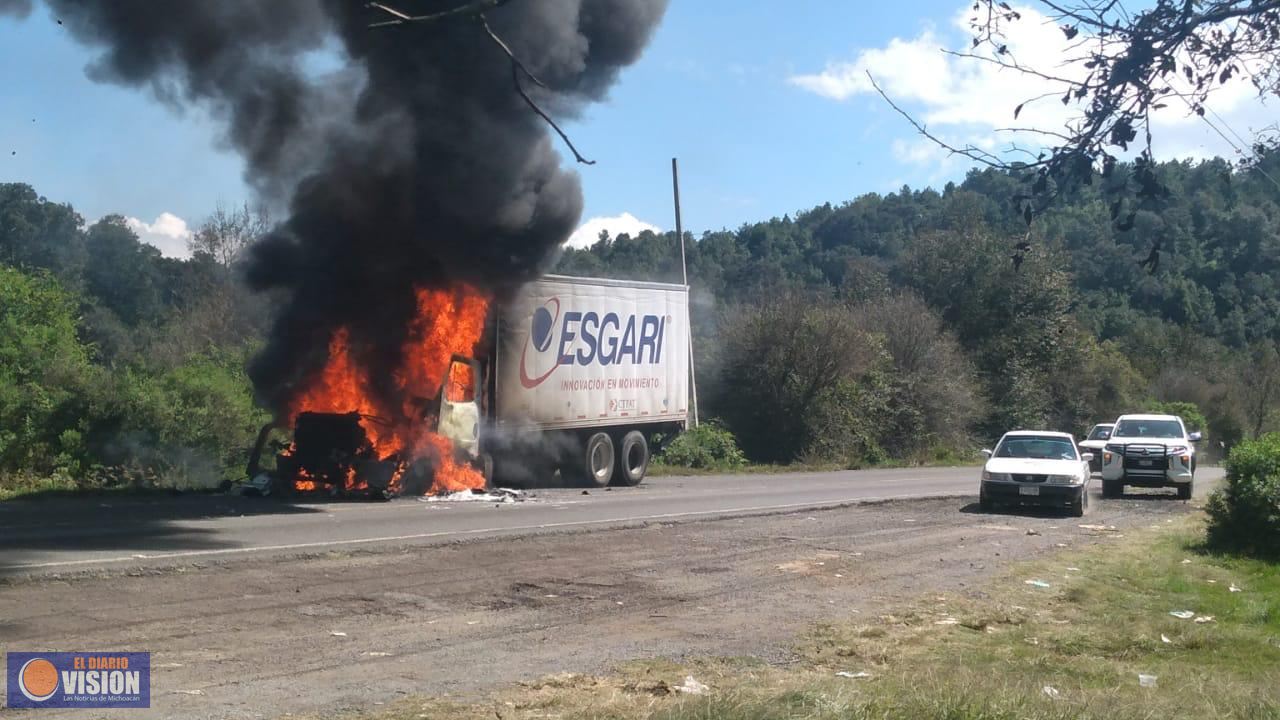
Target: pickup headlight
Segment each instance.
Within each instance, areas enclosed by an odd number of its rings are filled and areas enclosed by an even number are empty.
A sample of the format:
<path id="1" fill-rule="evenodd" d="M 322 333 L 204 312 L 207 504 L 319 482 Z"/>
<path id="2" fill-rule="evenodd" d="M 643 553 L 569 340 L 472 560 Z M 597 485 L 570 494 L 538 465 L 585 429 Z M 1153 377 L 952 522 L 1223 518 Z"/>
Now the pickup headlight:
<path id="1" fill-rule="evenodd" d="M 1167 453 L 1170 455 L 1176 455 L 1183 454 L 1187 453 L 1187 446 L 1171 446 L 1167 448 Z"/>
<path id="2" fill-rule="evenodd" d="M 1006 473 L 994 473 L 984 470 L 982 474 L 982 479 L 986 481 L 1007 482 L 1011 481 L 1010 475 Z"/>
<path id="3" fill-rule="evenodd" d="M 1069 485 L 1082 483 L 1083 481 L 1080 477 L 1071 475 L 1051 475 L 1047 478 L 1049 484 Z"/>

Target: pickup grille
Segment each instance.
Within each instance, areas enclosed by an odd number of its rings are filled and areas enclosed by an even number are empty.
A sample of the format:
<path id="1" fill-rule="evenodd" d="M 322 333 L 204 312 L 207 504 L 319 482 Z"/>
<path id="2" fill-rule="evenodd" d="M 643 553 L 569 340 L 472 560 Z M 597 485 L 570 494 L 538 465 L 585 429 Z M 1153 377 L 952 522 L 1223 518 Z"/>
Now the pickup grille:
<path id="1" fill-rule="evenodd" d="M 1133 444 L 1124 446 L 1123 456 L 1124 460 L 1123 466 L 1126 471 L 1133 471 L 1137 473 L 1145 473 L 1162 474 L 1168 469 L 1168 459 L 1167 446 L 1158 444 Z"/>
<path id="2" fill-rule="evenodd" d="M 1039 474 L 1012 474 L 1012 480 L 1016 482 L 1025 483 L 1043 483 L 1047 481 L 1049 475 Z"/>

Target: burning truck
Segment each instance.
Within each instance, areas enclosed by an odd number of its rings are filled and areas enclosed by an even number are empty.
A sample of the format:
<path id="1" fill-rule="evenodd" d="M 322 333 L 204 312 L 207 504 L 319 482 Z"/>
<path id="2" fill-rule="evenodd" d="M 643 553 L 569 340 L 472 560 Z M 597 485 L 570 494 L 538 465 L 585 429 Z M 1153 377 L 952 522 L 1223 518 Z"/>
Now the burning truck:
<path id="1" fill-rule="evenodd" d="M 687 286 L 560 276 L 547 276 L 526 285 L 500 308 L 482 293 L 466 285 L 449 290 L 418 290 L 418 313 L 402 349 L 399 367 L 390 378 L 376 377 L 361 364 L 344 327 L 334 330 L 324 367 L 299 388 L 286 416 L 262 428 L 250 458 L 248 475 L 258 487 L 276 491 L 388 497 L 401 494 L 431 494 L 481 489 L 495 485 L 547 485 L 558 472 L 562 482 L 593 487 L 640 484 L 648 468 L 653 437 L 670 438 L 686 426 L 689 404 L 689 331 Z M 398 393 L 375 392 L 378 383 L 393 383 Z"/>

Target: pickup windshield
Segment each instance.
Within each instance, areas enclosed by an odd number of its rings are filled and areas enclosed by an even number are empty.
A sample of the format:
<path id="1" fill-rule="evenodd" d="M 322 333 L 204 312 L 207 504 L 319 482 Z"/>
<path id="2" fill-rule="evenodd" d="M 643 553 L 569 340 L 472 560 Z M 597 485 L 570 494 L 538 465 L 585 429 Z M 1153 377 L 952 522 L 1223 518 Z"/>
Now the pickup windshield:
<path id="1" fill-rule="evenodd" d="M 1074 443 L 1067 439 L 1056 437 L 1021 436 L 1017 437 L 1005 437 L 996 450 L 993 456 L 1003 458 L 1045 459 L 1060 460 L 1074 460 L 1078 459 Z"/>
<path id="2" fill-rule="evenodd" d="M 1112 426 L 1096 425 L 1091 431 L 1086 439 L 1091 441 L 1096 440 L 1108 440 L 1111 436 L 1112 430 Z"/>
<path id="3" fill-rule="evenodd" d="M 1181 424 L 1175 420 L 1122 420 L 1116 427 L 1112 437 L 1118 438 L 1129 437 L 1175 439 L 1181 439 L 1185 436 Z"/>

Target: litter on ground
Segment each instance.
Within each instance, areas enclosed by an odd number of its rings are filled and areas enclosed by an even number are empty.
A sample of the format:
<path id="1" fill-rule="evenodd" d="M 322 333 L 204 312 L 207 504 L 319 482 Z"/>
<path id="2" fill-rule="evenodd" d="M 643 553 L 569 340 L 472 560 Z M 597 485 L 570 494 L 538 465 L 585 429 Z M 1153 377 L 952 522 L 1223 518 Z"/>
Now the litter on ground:
<path id="1" fill-rule="evenodd" d="M 458 492 L 430 495 L 419 498 L 420 502 L 430 503 L 447 502 L 486 502 L 509 503 L 521 502 L 526 500 L 526 493 L 518 490 L 502 488 L 496 488 L 491 490 L 466 490 Z"/>
<path id="2" fill-rule="evenodd" d="M 1194 619 L 1195 624 L 1196 623 L 1202 624 L 1214 622 L 1214 616 L 1199 616 Z"/>
<path id="3" fill-rule="evenodd" d="M 1182 610 L 1180 611 L 1170 611 L 1169 615 L 1176 617 L 1180 619 L 1190 619 L 1195 617 L 1195 612 L 1188 610 Z"/>
<path id="4" fill-rule="evenodd" d="M 1238 587 L 1233 582 L 1229 587 L 1229 592 L 1234 593 L 1242 592 L 1242 588 Z"/>
<path id="5" fill-rule="evenodd" d="M 1171 644 L 1172 640 L 1167 636 L 1163 634 L 1161 634 L 1160 638 L 1163 643 L 1167 644 Z"/>
<path id="6" fill-rule="evenodd" d="M 701 683 L 691 676 L 686 676 L 683 684 L 674 687 L 675 691 L 696 695 L 702 695 L 707 693 L 711 689 L 706 685 Z"/>
<path id="7" fill-rule="evenodd" d="M 838 671 L 835 676 L 851 679 L 863 679 L 873 677 L 869 672 L 861 671 L 855 673 L 846 671 Z"/>
<path id="8" fill-rule="evenodd" d="M 934 622 L 935 625 L 944 626 L 958 625 L 959 621 L 954 618 L 946 618 Z"/>
<path id="9" fill-rule="evenodd" d="M 1034 579 L 1025 581 L 1025 584 L 1040 588 L 1047 588 L 1051 587 L 1050 583 L 1044 581 L 1042 580 Z"/>
<path id="10" fill-rule="evenodd" d="M 1156 687 L 1158 677 L 1154 675 L 1143 674 L 1139 673 L 1138 678 L 1140 687 L 1148 688 L 1152 688 Z"/>
<path id="11" fill-rule="evenodd" d="M 1052 699 L 1058 699 L 1060 696 L 1060 692 L 1055 688 L 1051 686 L 1047 685 L 1042 688 L 1042 693 Z"/>
<path id="12" fill-rule="evenodd" d="M 346 637 L 348 633 L 340 631 L 331 631 L 330 635 L 336 637 Z"/>

